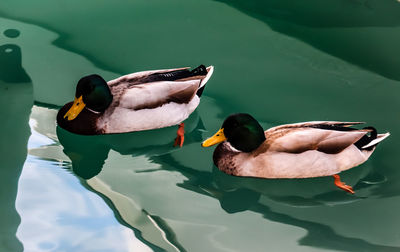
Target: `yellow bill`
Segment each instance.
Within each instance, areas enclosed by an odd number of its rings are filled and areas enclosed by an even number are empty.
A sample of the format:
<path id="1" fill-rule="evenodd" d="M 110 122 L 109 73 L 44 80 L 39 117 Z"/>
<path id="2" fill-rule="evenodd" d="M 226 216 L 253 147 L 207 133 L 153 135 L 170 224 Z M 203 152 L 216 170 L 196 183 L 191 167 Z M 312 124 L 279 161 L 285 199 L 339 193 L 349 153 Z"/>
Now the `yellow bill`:
<path id="1" fill-rule="evenodd" d="M 227 140 L 224 134 L 224 130 L 223 128 L 221 129 L 211 137 L 206 140 L 202 143 L 202 147 L 209 147 L 216 144 L 220 143 Z"/>
<path id="2" fill-rule="evenodd" d="M 75 98 L 73 104 L 66 114 L 65 113 L 64 118 L 66 118 L 70 121 L 75 119 L 84 108 L 87 105 L 83 102 L 82 97 L 81 95 L 79 98 Z"/>

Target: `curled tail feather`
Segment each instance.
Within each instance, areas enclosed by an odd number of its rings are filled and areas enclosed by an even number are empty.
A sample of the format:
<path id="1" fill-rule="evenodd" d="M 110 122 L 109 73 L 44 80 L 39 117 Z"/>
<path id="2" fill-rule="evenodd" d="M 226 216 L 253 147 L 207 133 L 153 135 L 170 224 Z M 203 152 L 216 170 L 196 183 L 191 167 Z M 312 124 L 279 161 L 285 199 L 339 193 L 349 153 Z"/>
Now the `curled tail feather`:
<path id="1" fill-rule="evenodd" d="M 365 150 L 369 151 L 373 149 L 376 145 L 390 135 L 389 133 L 382 134 L 378 134 L 376 129 L 373 127 L 365 127 L 364 130 L 366 130 L 370 131 L 370 133 L 365 135 L 355 143 L 354 144 L 357 148 L 361 150 Z"/>
<path id="2" fill-rule="evenodd" d="M 198 90 L 196 94 L 197 94 L 200 98 L 204 90 L 206 84 L 209 79 L 213 73 L 214 67 L 212 66 L 210 66 L 206 68 L 202 65 L 197 68 L 192 71 L 194 71 L 199 68 L 200 68 L 203 73 L 206 72 L 206 76 L 201 82 Z"/>

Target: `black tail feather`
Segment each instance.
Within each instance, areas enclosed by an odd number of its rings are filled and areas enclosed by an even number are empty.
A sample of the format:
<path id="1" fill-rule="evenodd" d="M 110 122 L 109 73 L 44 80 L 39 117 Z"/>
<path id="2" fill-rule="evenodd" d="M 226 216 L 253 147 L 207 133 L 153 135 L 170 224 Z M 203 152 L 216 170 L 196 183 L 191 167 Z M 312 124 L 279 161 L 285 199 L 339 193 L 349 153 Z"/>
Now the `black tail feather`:
<path id="1" fill-rule="evenodd" d="M 207 75 L 208 72 L 205 66 L 203 65 L 201 65 L 191 71 L 193 77 L 194 76 L 203 75 Z"/>
<path id="2" fill-rule="evenodd" d="M 207 75 L 208 73 L 208 72 L 205 66 L 204 65 L 200 65 L 200 66 L 196 68 L 191 71 L 195 76 L 200 75 Z M 204 90 L 205 86 L 205 85 L 203 86 L 197 90 L 196 96 L 197 94 L 198 98 L 199 96 L 200 98 Z"/>
<path id="3" fill-rule="evenodd" d="M 204 90 L 205 86 L 206 85 L 203 86 L 197 90 L 196 96 L 197 95 L 198 97 L 202 97 L 201 96 Z"/>
<path id="4" fill-rule="evenodd" d="M 366 129 L 371 130 L 370 134 L 369 135 L 367 134 L 365 135 L 355 143 L 354 144 L 358 149 L 367 150 L 371 150 L 376 146 L 374 145 L 364 149 L 362 147 L 367 145 L 372 141 L 377 138 L 377 130 L 373 127 L 366 127 L 362 129 Z"/>

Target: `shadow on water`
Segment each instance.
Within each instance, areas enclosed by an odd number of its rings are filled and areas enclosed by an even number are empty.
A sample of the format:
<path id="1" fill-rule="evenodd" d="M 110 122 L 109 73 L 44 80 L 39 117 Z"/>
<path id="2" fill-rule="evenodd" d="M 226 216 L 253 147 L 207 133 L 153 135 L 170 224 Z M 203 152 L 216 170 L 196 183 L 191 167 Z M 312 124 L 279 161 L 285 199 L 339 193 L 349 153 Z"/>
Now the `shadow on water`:
<path id="1" fill-rule="evenodd" d="M 352 238 L 343 236 L 337 233 L 329 226 L 305 220 L 297 219 L 285 214 L 275 212 L 265 205 L 258 204 L 249 209 L 250 210 L 261 213 L 265 219 L 277 222 L 297 226 L 303 228 L 308 231 L 307 235 L 298 241 L 300 245 L 305 245 L 314 247 L 344 251 L 383 251 L 387 252 L 392 251 L 399 251 L 400 247 L 388 246 L 374 244 L 359 238 Z"/>
<path id="2" fill-rule="evenodd" d="M 153 130 L 120 134 L 116 134 L 89 136 L 78 135 L 69 132 L 57 126 L 57 136 L 63 148 L 63 152 L 72 160 L 72 169 L 75 174 L 84 179 L 89 179 L 100 173 L 111 149 L 123 155 L 158 155 L 173 151 L 180 149 L 173 146 L 174 140 L 176 136 L 177 126 Z M 185 144 L 189 144 L 194 141 L 201 141 L 201 131 L 204 127 L 200 117 L 195 111 L 192 116 L 185 122 Z"/>
<path id="3" fill-rule="evenodd" d="M 400 28 L 400 3 L 395 0 L 331 0 L 322 2 L 317 0 L 297 1 L 283 0 L 257 0 L 245 1 L 235 0 L 231 1 L 221 0 L 215 0 L 227 4 L 265 23 L 273 30 L 301 40 L 320 50 L 391 79 L 400 80 L 400 59 L 396 56 L 400 53 L 398 45 L 400 41 L 399 32 L 394 32 Z"/>
<path id="4" fill-rule="evenodd" d="M 246 188 L 245 182 L 258 184 L 264 183 L 268 180 L 249 178 L 242 178 L 230 176 L 221 172 L 214 166 L 211 172 L 200 171 L 181 165 L 169 154 L 165 154 L 157 157 L 153 157 L 152 160 L 163 165 L 164 169 L 169 169 L 180 172 L 189 179 L 178 185 L 183 188 L 208 196 L 215 198 L 219 201 L 221 206 L 227 213 L 231 214 L 248 210 L 261 214 L 266 219 L 272 221 L 299 227 L 307 230 L 307 235 L 301 238 L 298 242 L 299 244 L 313 247 L 345 251 L 399 251 L 400 247 L 388 246 L 374 244 L 362 239 L 342 236 L 333 230 L 330 226 L 311 221 L 298 219 L 289 215 L 274 211 L 259 199 L 263 196 L 266 196 L 272 200 L 293 206 L 309 207 L 322 205 L 327 203 L 332 204 L 339 204 L 348 203 L 353 201 L 362 200 L 362 197 L 355 197 L 344 193 L 340 191 L 318 194 L 311 198 L 299 197 L 275 196 L 269 197 L 266 191 L 253 188 Z M 355 187 L 359 187 L 362 182 L 360 181 Z M 273 189 L 273 186 L 265 189 Z"/>
<path id="5" fill-rule="evenodd" d="M 310 180 L 269 180 L 250 178 L 232 177 L 221 172 L 214 166 L 208 171 L 200 170 L 183 165 L 174 158 L 171 137 L 176 129 L 164 129 L 157 131 L 142 132 L 116 135 L 94 136 L 93 137 L 74 135 L 58 127 L 57 134 L 64 148 L 64 153 L 68 155 L 72 161 L 73 172 L 82 178 L 88 179 L 100 173 L 108 154 L 111 149 L 116 151 L 123 155 L 132 155 L 145 154 L 153 162 L 161 165 L 162 169 L 180 173 L 187 179 L 177 185 L 177 186 L 196 193 L 217 199 L 220 203 L 221 208 L 230 214 L 241 212 L 248 210 L 262 215 L 265 219 L 306 229 L 308 234 L 299 240 L 299 244 L 314 247 L 328 249 L 339 249 L 345 251 L 398 251 L 399 247 L 394 247 L 375 244 L 359 238 L 352 238 L 341 235 L 328 225 L 297 218 L 273 210 L 260 198 L 265 197 L 275 202 L 293 207 L 315 207 L 327 205 L 347 204 L 364 199 L 364 196 L 352 196 L 336 189 L 330 178 L 318 178 Z M 346 173 L 346 178 L 350 180 L 355 189 L 370 193 L 370 189 L 375 187 L 375 183 L 379 183 L 385 179 L 368 167 L 360 167 Z M 152 215 L 148 213 L 163 231 L 169 241 L 181 250 L 185 250 L 179 242 L 179 238 L 175 233 L 161 217 Z M 193 123 L 197 126 L 187 134 L 186 144 L 193 142 L 199 143 L 201 139 L 202 124 L 200 120 Z M 146 146 L 135 146 L 134 142 L 141 143 L 146 142 L 138 139 L 159 139 L 167 135 L 166 142 L 161 141 L 159 145 L 153 144 Z M 127 214 L 111 204 L 110 206 L 116 214 Z M 327 184 L 333 184 L 328 190 L 314 188 L 323 188 Z M 150 169 L 142 171 L 136 171 L 136 173 L 154 172 Z M 113 198 L 102 197 L 107 201 Z M 372 183 L 364 183 L 368 180 Z"/>
<path id="6" fill-rule="evenodd" d="M 86 181 L 96 176 L 101 172 L 111 150 L 115 151 L 123 155 L 130 155 L 134 156 L 143 154 L 155 156 L 172 152 L 180 148 L 173 146 L 175 134 L 178 127 L 171 127 L 155 130 L 118 134 L 90 136 L 77 135 L 69 132 L 57 126 L 56 130 L 57 136 L 63 148 L 63 152 L 71 159 L 73 173 L 82 179 L 81 182 L 86 188 L 100 195 L 114 212 L 119 222 L 124 225 L 132 228 L 138 238 L 150 247 L 156 251 L 164 250 L 145 238 L 140 231 L 138 231 L 136 226 L 132 226 L 124 219 L 130 219 L 125 216 L 120 216 L 122 213 L 113 204 L 113 199 L 106 196 L 99 192 L 94 190 Z M 185 144 L 202 141 L 201 132 L 204 128 L 202 121 L 196 110 L 185 122 Z M 178 242 L 174 233 L 165 221 L 161 217 L 149 214 L 142 208 L 143 214 L 151 218 L 157 227 L 162 230 L 167 241 L 180 251 L 186 251 Z"/>
<path id="7" fill-rule="evenodd" d="M 0 117 L 3 121 L 0 125 L 0 149 L 2 164 L 0 171 L 0 182 L 1 186 L 0 195 L 0 251 L 23 251 L 23 246 L 16 236 L 16 232 L 20 222 L 20 217 L 16 211 L 15 204 L 18 187 L 18 182 L 27 153 L 27 144 L 30 134 L 29 121 L 29 117 L 33 103 L 33 89 L 31 79 L 25 71 L 21 64 L 22 60 L 22 56 L 20 47 L 14 44 L 0 45 Z M 18 37 L 19 30 L 9 29 L 0 34 L 10 38 Z"/>
<path id="8" fill-rule="evenodd" d="M 149 158 L 150 162 L 158 164 L 165 170 L 182 174 L 187 179 L 177 184 L 177 186 L 186 190 L 217 199 L 225 212 L 232 214 L 248 210 L 262 215 L 265 219 L 302 228 L 308 231 L 306 236 L 299 240 L 299 244 L 320 248 L 333 249 L 339 249 L 345 251 L 398 251 L 398 247 L 384 246 L 378 245 L 362 239 L 343 236 L 336 232 L 328 225 L 298 218 L 272 210 L 262 199 L 266 198 L 280 204 L 296 208 L 331 206 L 350 203 L 362 200 L 366 197 L 374 197 L 374 188 L 385 181 L 385 177 L 376 172 L 374 168 L 369 165 L 350 170 L 344 174 L 346 182 L 352 185 L 358 192 L 358 196 L 350 195 L 336 189 L 333 185 L 332 179 L 328 177 L 322 178 L 295 180 L 268 180 L 252 178 L 233 177 L 220 172 L 214 165 L 212 169 L 203 170 L 198 163 L 189 166 L 186 162 L 192 162 L 190 157 L 186 157 L 183 152 L 185 148 L 179 149 L 171 147 L 175 136 L 176 127 L 152 131 L 100 136 L 81 136 L 70 133 L 57 127 L 57 135 L 66 155 L 71 159 L 74 173 L 84 179 L 89 179 L 100 173 L 108 157 L 109 151 L 113 150 L 123 155 L 144 155 Z M 179 244 L 179 238 L 163 219 L 162 216 L 154 216 L 148 213 L 163 231 L 170 242 L 184 252 L 184 248 Z M 200 144 L 202 137 L 201 132 L 204 128 L 199 118 L 189 124 L 196 125 L 187 131 L 186 148 L 192 142 Z M 123 215 L 127 213 L 110 203 L 110 206 L 116 214 Z M 183 164 L 175 158 L 175 154 L 185 156 L 185 164 Z M 151 173 L 157 170 L 147 169 L 133 172 L 136 173 Z M 111 197 L 103 195 L 104 200 L 111 202 L 116 201 Z M 209 157 L 206 153 L 202 153 L 197 159 L 202 159 L 202 155 Z M 158 143 L 148 143 L 149 139 L 158 141 Z M 119 220 L 130 219 L 116 216 Z M 115 169 L 114 173 L 122 172 Z M 97 193 L 96 189 L 90 189 Z M 131 188 L 127 183 L 126 187 Z"/>

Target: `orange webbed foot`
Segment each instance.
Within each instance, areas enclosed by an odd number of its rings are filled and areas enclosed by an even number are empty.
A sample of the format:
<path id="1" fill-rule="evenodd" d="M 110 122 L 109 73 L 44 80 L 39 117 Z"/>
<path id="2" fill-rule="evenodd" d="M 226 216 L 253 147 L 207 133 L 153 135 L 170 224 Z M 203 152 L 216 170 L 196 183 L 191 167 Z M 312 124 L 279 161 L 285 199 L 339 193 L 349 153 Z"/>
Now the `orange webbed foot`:
<path id="1" fill-rule="evenodd" d="M 340 176 L 336 174 L 334 176 L 333 174 L 334 180 L 334 184 L 339 188 L 352 194 L 354 194 L 355 193 L 352 187 L 348 185 L 347 185 L 343 182 L 340 180 Z"/>
<path id="2" fill-rule="evenodd" d="M 179 127 L 177 131 L 177 137 L 175 138 L 174 145 L 175 146 L 179 145 L 179 147 L 182 147 L 184 142 L 184 132 L 185 134 L 184 127 L 184 123 L 180 123 L 179 126 Z"/>

